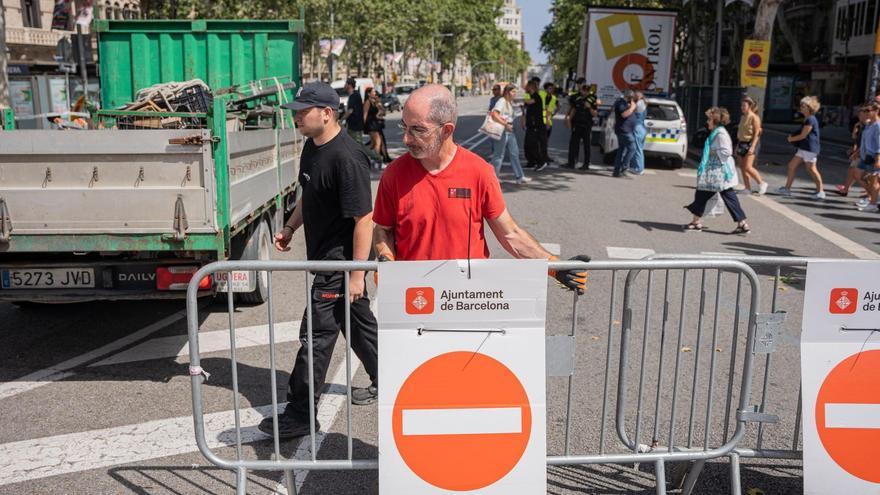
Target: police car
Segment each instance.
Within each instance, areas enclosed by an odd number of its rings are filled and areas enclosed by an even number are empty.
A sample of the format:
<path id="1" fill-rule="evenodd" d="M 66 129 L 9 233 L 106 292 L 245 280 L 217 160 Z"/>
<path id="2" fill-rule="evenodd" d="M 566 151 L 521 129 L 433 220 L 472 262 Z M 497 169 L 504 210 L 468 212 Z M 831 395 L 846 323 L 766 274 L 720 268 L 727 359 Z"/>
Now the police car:
<path id="1" fill-rule="evenodd" d="M 667 159 L 674 168 L 681 168 L 686 157 L 688 142 L 685 117 L 680 107 L 674 100 L 647 97 L 647 113 L 645 123 L 647 130 L 644 148 L 645 158 L 652 157 Z M 615 117 L 614 112 L 610 111 L 601 128 L 599 139 L 599 146 L 606 164 L 613 163 L 618 144 L 614 128 Z"/>

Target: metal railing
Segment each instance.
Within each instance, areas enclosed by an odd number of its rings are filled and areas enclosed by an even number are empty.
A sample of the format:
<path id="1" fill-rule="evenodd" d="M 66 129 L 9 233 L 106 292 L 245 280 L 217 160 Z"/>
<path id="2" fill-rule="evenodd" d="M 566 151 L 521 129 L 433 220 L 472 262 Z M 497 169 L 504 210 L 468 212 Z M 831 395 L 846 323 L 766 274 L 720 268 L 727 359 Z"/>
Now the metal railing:
<path id="1" fill-rule="evenodd" d="M 706 460 L 749 453 L 737 450 L 750 422 L 766 420 L 750 402 L 761 291 L 757 273 L 744 262 L 725 259 L 668 260 L 569 262 L 549 262 L 550 270 L 589 269 L 591 287 L 585 296 L 572 295 L 571 320 L 558 325 L 556 314 L 567 314 L 568 298 L 547 298 L 555 319 L 548 319 L 547 338 L 561 339 L 560 345 L 548 346 L 548 375 L 548 437 L 550 433 L 551 409 L 563 418 L 560 442 L 548 442 L 548 447 L 561 452 L 547 457 L 548 466 L 653 463 L 658 494 L 667 493 L 666 464 L 690 462 L 701 469 Z M 195 274 L 187 292 L 187 305 L 194 426 L 198 448 L 211 463 L 237 473 L 237 493 L 246 493 L 247 470 L 282 471 L 289 494 L 296 493 L 295 470 L 377 470 L 377 458 L 354 459 L 352 444 L 352 426 L 349 273 L 354 270 L 374 271 L 378 262 L 222 261 L 206 265 Z M 343 459 L 318 459 L 315 408 L 310 408 L 310 454 L 308 460 L 282 457 L 278 427 L 276 328 L 272 288 L 274 272 L 305 272 L 307 295 L 311 294 L 311 273 L 344 272 L 347 451 Z M 199 281 L 218 272 L 267 271 L 269 299 L 267 303 L 272 416 L 275 422 L 274 459 L 251 459 L 243 454 L 233 293 L 227 294 L 231 354 L 234 434 L 235 459 L 224 458 L 213 452 L 206 437 L 202 386 L 207 377 L 199 355 L 199 307 L 197 303 Z M 307 296 L 305 344 L 308 348 L 310 398 L 314 396 L 312 341 L 312 298 Z M 726 305 L 724 278 L 736 276 L 736 308 L 732 313 Z M 722 337 L 731 341 L 729 368 L 719 367 L 716 349 Z M 705 287 L 707 273 L 715 274 L 715 298 L 709 299 Z M 711 329 L 703 329 L 703 312 L 710 303 L 714 308 Z M 664 279 L 663 300 L 655 297 L 654 280 L 659 273 Z M 692 468 L 683 483 L 690 492 L 701 470 Z M 694 272 L 702 273 L 700 290 L 695 292 L 690 281 Z M 732 469 L 731 493 L 739 493 L 739 474 Z M 743 284 L 748 292 L 744 313 L 740 311 L 740 296 Z M 675 348 L 666 334 L 670 328 L 677 328 Z M 685 351 L 685 344 L 696 337 L 696 352 Z M 708 357 L 699 351 L 711 342 L 712 352 Z M 611 444 L 609 431 L 616 431 L 619 442 Z M 638 274 L 647 273 L 647 283 L 642 287 Z M 618 285 L 626 273 L 622 299 Z M 606 301 L 601 287 L 607 284 L 610 289 Z M 566 382 L 565 387 L 555 387 L 559 376 Z M 600 361 L 604 366 L 604 375 L 596 373 Z M 561 397 L 551 407 L 550 395 Z M 640 440 L 650 430 L 650 443 Z M 605 346 L 593 346 L 605 336 Z M 693 355 L 693 368 L 684 367 Z M 597 312 L 602 318 L 582 317 Z"/>
<path id="2" fill-rule="evenodd" d="M 792 274 L 783 274 L 783 269 L 806 270 L 808 262 L 825 261 L 836 261 L 832 259 L 782 256 L 763 256 L 712 254 L 656 254 L 644 258 L 648 260 L 727 260 L 742 262 L 756 269 L 769 270 L 772 274 L 772 290 L 769 303 L 770 313 L 759 318 L 758 340 L 762 341 L 764 358 L 758 362 L 755 372 L 760 376 L 760 402 L 756 412 L 761 415 L 757 432 L 739 445 L 730 453 L 732 484 L 737 487 L 740 482 L 740 458 L 799 460 L 803 458 L 801 425 L 802 405 L 802 393 L 799 379 L 796 396 L 790 393 L 788 397 L 775 396 L 768 391 L 775 378 L 783 378 L 777 373 L 791 374 L 791 368 L 785 367 L 780 369 L 774 366 L 774 357 L 779 347 L 788 344 L 795 350 L 795 355 L 799 357 L 799 331 L 786 334 L 784 326 L 787 315 L 798 316 L 800 312 L 787 311 L 778 299 L 786 283 L 792 281 Z M 772 427 L 776 441 L 774 447 L 767 447 L 767 437 Z M 794 406 L 794 420 L 790 422 L 784 419 L 791 416 L 791 406 Z M 802 298 L 795 298 L 802 302 Z"/>

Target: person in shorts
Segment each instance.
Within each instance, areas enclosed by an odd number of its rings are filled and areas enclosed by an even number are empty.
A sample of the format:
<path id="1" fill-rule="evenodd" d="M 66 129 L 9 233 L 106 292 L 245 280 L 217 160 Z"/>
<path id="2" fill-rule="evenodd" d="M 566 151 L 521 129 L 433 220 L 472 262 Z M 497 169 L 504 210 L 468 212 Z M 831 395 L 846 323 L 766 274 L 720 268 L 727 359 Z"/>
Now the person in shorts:
<path id="1" fill-rule="evenodd" d="M 778 188 L 777 193 L 784 196 L 792 196 L 791 188 L 799 165 L 804 164 L 815 185 L 816 190 L 810 197 L 819 200 L 825 199 L 825 195 L 822 177 L 818 169 L 817 162 L 820 151 L 820 141 L 819 122 L 815 116 L 820 108 L 819 99 L 813 96 L 806 96 L 800 100 L 800 111 L 805 117 L 799 133 L 787 137 L 788 142 L 794 144 L 797 148 L 796 155 L 789 161 L 787 179 L 785 186 Z"/>
<path id="2" fill-rule="evenodd" d="M 880 120 L 878 120 L 878 114 L 880 107 L 876 102 L 872 101 L 862 105 L 860 114 L 864 117 L 863 128 L 859 150 L 859 160 L 858 169 L 859 179 L 864 181 L 869 196 L 857 202 L 857 209 L 864 211 L 878 211 L 878 193 L 880 193 Z"/>

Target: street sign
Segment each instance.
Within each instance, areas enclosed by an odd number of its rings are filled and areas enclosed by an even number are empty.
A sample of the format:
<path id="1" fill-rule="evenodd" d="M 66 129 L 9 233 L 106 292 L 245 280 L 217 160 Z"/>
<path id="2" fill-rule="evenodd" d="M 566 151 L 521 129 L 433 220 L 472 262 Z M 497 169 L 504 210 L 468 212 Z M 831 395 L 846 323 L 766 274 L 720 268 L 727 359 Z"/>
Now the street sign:
<path id="1" fill-rule="evenodd" d="M 379 327 L 379 374 L 383 377 L 379 397 L 379 484 L 383 494 L 428 494 L 458 492 L 487 494 L 546 493 L 545 318 L 547 275 L 546 260 L 476 260 L 452 261 L 392 262 L 380 264 L 378 303 Z"/>
<path id="2" fill-rule="evenodd" d="M 873 448 L 880 440 L 880 350 L 880 262 L 866 261 L 840 261 L 836 262 L 812 262 L 808 265 L 804 304 L 801 356 L 802 364 L 804 455 L 804 494 L 847 493 L 880 493 L 880 467 Z"/>
<path id="3" fill-rule="evenodd" d="M 744 43 L 742 55 L 741 72 L 741 86 L 752 87 L 765 88 L 769 64 L 770 50 L 771 42 L 764 40 L 751 40 L 747 39 Z"/>

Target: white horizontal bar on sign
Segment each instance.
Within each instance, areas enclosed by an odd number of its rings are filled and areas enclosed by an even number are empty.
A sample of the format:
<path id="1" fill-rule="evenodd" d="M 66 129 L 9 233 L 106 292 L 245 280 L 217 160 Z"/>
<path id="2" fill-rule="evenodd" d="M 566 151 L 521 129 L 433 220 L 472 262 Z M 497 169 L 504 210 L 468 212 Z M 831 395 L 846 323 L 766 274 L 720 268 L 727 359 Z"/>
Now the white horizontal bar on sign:
<path id="1" fill-rule="evenodd" d="M 869 429 L 880 429 L 880 404 L 850 403 L 827 403 L 825 406 L 825 428 Z"/>
<path id="2" fill-rule="evenodd" d="M 522 412 L 520 407 L 499 408 L 427 409 L 411 409 L 402 411 L 402 424 L 403 435 L 460 435 L 483 434 L 511 434 L 522 433 Z"/>

